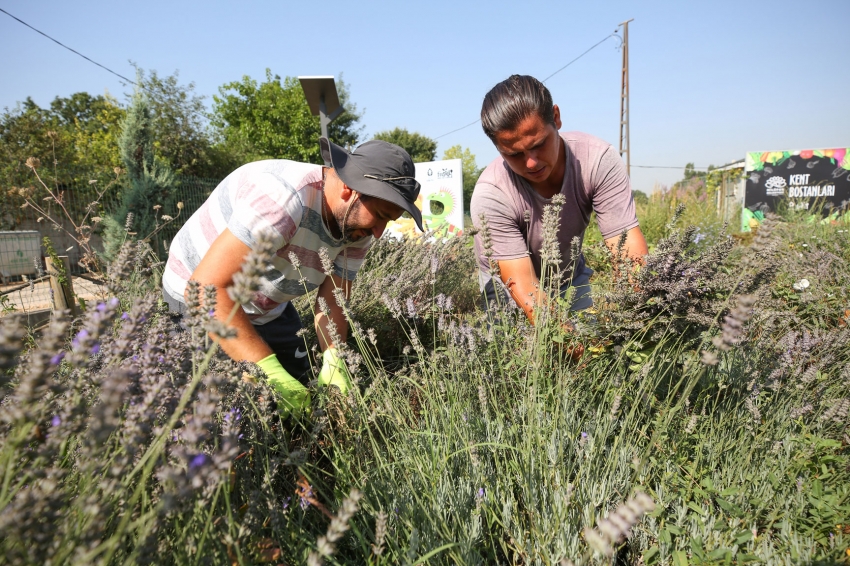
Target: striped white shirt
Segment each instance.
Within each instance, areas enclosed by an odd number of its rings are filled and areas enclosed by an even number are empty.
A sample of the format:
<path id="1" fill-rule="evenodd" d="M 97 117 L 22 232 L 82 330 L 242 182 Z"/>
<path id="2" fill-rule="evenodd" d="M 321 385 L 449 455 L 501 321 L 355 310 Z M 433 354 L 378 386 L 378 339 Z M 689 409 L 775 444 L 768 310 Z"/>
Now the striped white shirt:
<path id="1" fill-rule="evenodd" d="M 283 160 L 266 160 L 247 164 L 235 170 L 220 183 L 205 202 L 187 221 L 172 241 L 163 278 L 164 292 L 183 303 L 186 284 L 215 239 L 227 228 L 240 240 L 250 247 L 255 245 L 255 234 L 262 232 L 271 235 L 277 249 L 271 268 L 261 280 L 260 289 L 251 302 L 242 307 L 254 325 L 263 324 L 280 316 L 288 301 L 318 287 L 326 278 L 318 253 L 321 248 L 327 249 L 336 275 L 352 281 L 363 262 L 372 241 L 372 235 L 353 242 L 334 239 L 322 219 L 322 166 Z M 300 266 L 297 270 L 289 260 L 290 252 L 298 258 Z"/>

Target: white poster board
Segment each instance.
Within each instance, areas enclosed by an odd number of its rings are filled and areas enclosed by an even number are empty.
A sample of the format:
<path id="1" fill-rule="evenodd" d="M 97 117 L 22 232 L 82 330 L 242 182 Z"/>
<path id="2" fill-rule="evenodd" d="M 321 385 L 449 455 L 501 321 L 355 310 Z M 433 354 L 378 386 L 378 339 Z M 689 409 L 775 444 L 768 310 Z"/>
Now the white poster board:
<path id="1" fill-rule="evenodd" d="M 415 177 L 421 186 L 420 194 L 416 202 L 418 208 L 422 211 L 423 225 L 426 231 L 434 230 L 439 237 L 450 237 L 462 234 L 464 221 L 462 163 L 460 159 L 415 163 Z M 396 221 L 388 223 L 386 233 L 394 237 L 399 238 L 409 235 L 414 236 L 420 234 L 412 218 L 403 217 Z"/>

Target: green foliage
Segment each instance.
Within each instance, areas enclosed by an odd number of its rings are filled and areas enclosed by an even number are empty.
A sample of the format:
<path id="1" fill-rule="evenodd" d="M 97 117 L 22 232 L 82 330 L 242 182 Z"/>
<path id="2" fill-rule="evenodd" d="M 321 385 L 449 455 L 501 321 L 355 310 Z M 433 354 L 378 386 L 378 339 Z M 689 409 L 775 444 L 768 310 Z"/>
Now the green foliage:
<path id="1" fill-rule="evenodd" d="M 465 214 L 469 214 L 472 193 L 477 182 L 478 178 L 483 170 L 478 168 L 475 155 L 471 152 L 469 148 L 464 148 L 460 145 L 455 145 L 444 151 L 443 160 L 452 159 L 461 159 L 462 163 L 463 181 L 463 202 Z"/>
<path id="2" fill-rule="evenodd" d="M 374 135 L 373 139 L 382 140 L 400 146 L 408 152 L 414 162 L 426 162 L 435 160 L 437 153 L 437 142 L 421 134 L 397 127 L 396 129 L 379 132 Z"/>
<path id="3" fill-rule="evenodd" d="M 68 275 L 64 267 L 64 263 L 60 258 L 48 236 L 44 236 L 42 240 L 42 245 L 46 253 L 47 257 L 51 258 L 54 268 L 57 272 L 57 278 L 60 284 L 64 285 L 68 283 Z"/>
<path id="4" fill-rule="evenodd" d="M 240 82 L 227 83 L 219 88 L 219 95 L 213 97 L 212 121 L 221 139 L 221 145 L 238 164 L 261 159 L 278 158 L 318 164 L 323 163 L 318 142 L 321 133 L 319 116 L 312 116 L 299 81 L 294 77 L 285 77 L 282 83 L 280 76 L 272 74 L 270 69 L 266 69 L 266 80 L 260 83 L 246 75 Z M 358 143 L 361 129 L 358 125 L 361 117 L 352 101 L 346 83 L 340 78 L 337 84 L 340 102 L 346 110 L 329 125 L 327 132 L 332 142 L 350 147 Z"/>
<path id="5" fill-rule="evenodd" d="M 149 288 L 150 268 L 138 264 L 139 250 L 125 248 L 108 279 L 120 298 L 92 307 L 71 337 L 57 320 L 39 338 L 39 347 L 20 355 L 21 335 L 5 318 L 0 336 L 0 368 L 15 367 L 0 406 L 1 553 L 9 564 L 61 563 L 74 556 L 87 563 L 305 563 L 312 552 L 323 552 L 326 563 L 541 564 L 840 564 L 850 543 L 850 448 L 847 444 L 850 314 L 836 307 L 848 304 L 850 237 L 842 225 L 781 222 L 757 235 L 752 248 L 736 247 L 711 266 L 749 282 L 753 269 L 770 268 L 777 276 L 753 282 L 760 297 L 734 345 L 709 367 L 698 360 L 718 332 L 719 310 L 711 320 L 691 319 L 689 331 L 658 316 L 644 321 L 642 331 L 622 343 L 584 317 L 562 344 L 550 341 L 558 319 L 533 329 L 521 313 L 507 311 L 490 320 L 464 298 L 476 284 L 468 237 L 444 242 L 379 242 L 347 307 L 353 318 L 350 345 L 344 354 L 357 384 L 349 397 L 316 389 L 312 416 L 304 422 L 279 422 L 270 389 L 252 364 L 235 364 L 208 347 L 208 298 L 190 310 L 181 329 L 157 307 L 158 289 Z M 628 534 L 609 557 L 595 553 L 589 531 L 625 527 L 602 521 L 637 491 L 652 497 L 654 511 L 630 515 Z M 651 266 L 708 263 L 710 253 L 680 245 L 693 230 L 670 228 L 670 243 L 658 242 Z M 671 273 L 648 301 L 673 303 L 680 294 Z M 598 317 L 629 308 L 638 319 L 644 306 L 597 305 Z M 364 494 L 356 510 L 343 501 L 355 488 Z M 812 284 L 800 291 L 792 283 L 805 275 Z M 714 289 L 734 300 L 738 289 Z M 697 297 L 698 308 L 708 308 L 711 298 Z M 770 266 L 751 261 L 766 252 Z"/>
<path id="6" fill-rule="evenodd" d="M 646 205 L 649 201 L 649 197 L 643 192 L 639 190 L 633 190 L 632 195 L 634 200 L 637 205 Z"/>
<path id="7" fill-rule="evenodd" d="M 650 250 L 654 249 L 658 242 L 669 235 L 672 229 L 684 226 L 694 226 L 692 245 L 701 250 L 716 244 L 724 234 L 724 221 L 717 212 L 714 199 L 706 190 L 706 181 L 697 177 L 691 177 L 690 181 L 682 181 L 673 188 L 659 190 L 647 195 L 639 191 L 634 191 L 635 199 L 635 207 L 640 226 Z M 613 274 L 610 256 L 597 226 L 594 215 L 584 235 L 583 251 L 588 265 L 596 272 L 594 283 L 605 281 L 608 285 Z M 677 216 L 676 211 L 680 204 L 684 206 L 683 212 Z"/>
<path id="8" fill-rule="evenodd" d="M 39 158 L 47 166 L 42 172 L 49 181 L 54 162 L 66 166 L 73 165 L 83 176 L 97 169 L 109 169 L 118 165 L 117 138 L 124 112 L 115 99 L 109 96 L 94 96 L 81 92 L 66 98 L 57 97 L 52 102 L 49 109 L 42 109 L 29 98 L 13 110 L 6 109 L 0 116 L 0 178 L 10 179 L 20 175 L 25 169 L 24 163 L 28 157 Z"/>
<path id="9" fill-rule="evenodd" d="M 207 123 L 204 97 L 196 95 L 194 81 L 184 85 L 180 85 L 178 72 L 164 78 L 159 76 L 155 70 L 146 72 L 134 64 L 137 71 L 137 84 L 147 97 L 150 116 L 154 153 L 171 168 L 174 173 L 203 177 L 213 176 L 222 177 L 231 171 L 229 162 L 221 163 L 221 154 L 214 149 Z"/>
<path id="10" fill-rule="evenodd" d="M 121 203 L 117 210 L 104 219 L 104 257 L 113 259 L 128 235 L 147 239 L 158 227 L 158 209 L 173 210 L 172 201 L 175 179 L 171 169 L 154 154 L 154 131 L 148 96 L 141 89 L 137 89 L 122 126 L 122 132 L 119 142 L 121 158 L 126 170 L 128 186 L 123 189 Z M 159 254 L 165 250 L 155 249 Z"/>

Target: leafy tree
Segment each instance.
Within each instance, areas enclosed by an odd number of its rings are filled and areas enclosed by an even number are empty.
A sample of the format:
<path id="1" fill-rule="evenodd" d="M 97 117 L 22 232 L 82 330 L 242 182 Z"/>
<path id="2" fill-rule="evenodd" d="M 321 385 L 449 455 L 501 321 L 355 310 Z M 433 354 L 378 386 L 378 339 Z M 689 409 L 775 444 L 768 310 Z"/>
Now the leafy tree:
<path id="1" fill-rule="evenodd" d="M 394 130 L 383 131 L 374 135 L 374 139 L 386 141 L 398 145 L 407 151 L 414 162 L 426 162 L 435 160 L 437 153 L 437 142 L 434 140 L 416 132 L 409 132 L 408 130 L 396 127 Z"/>
<path id="2" fill-rule="evenodd" d="M 51 169 L 54 162 L 54 149 L 56 161 L 63 163 L 73 156 L 73 147 L 69 138 L 63 130 L 60 136 L 60 121 L 48 110 L 40 107 L 29 97 L 22 103 L 17 104 L 13 110 L 5 109 L 0 118 L 0 170 L 5 179 L 13 178 L 27 172 L 24 164 L 27 158 L 34 157 L 39 159 Z"/>
<path id="3" fill-rule="evenodd" d="M 478 168 L 475 155 L 468 148 L 464 148 L 460 145 L 456 145 L 447 149 L 443 155 L 443 159 L 461 159 L 462 163 L 463 183 L 463 196 L 464 210 L 469 214 L 472 193 L 476 183 L 483 169 Z"/>
<path id="4" fill-rule="evenodd" d="M 116 99 L 108 94 L 94 97 L 84 92 L 74 94 L 67 98 L 56 98 L 51 104 L 51 111 L 59 120 L 61 127 L 69 136 L 74 149 L 74 155 L 66 165 L 85 171 L 108 171 L 121 164 L 117 141 L 121 131 L 121 124 L 127 112 L 121 107 Z"/>
<path id="5" fill-rule="evenodd" d="M 649 198 L 647 194 L 639 190 L 632 190 L 633 199 L 636 204 L 645 205 L 649 203 Z"/>
<path id="6" fill-rule="evenodd" d="M 219 88 L 219 95 L 213 96 L 212 122 L 220 138 L 224 152 L 240 163 L 262 159 L 279 158 L 318 164 L 323 163 L 318 142 L 321 132 L 319 117 L 311 115 L 303 90 L 297 78 L 272 75 L 270 69 L 266 69 L 266 82 L 259 83 L 246 75 L 241 81 L 228 83 Z M 362 128 L 358 126 L 361 116 L 351 101 L 347 84 L 340 78 L 337 84 L 340 101 L 346 110 L 328 126 L 328 135 L 333 142 L 345 146 L 357 145 Z"/>
<path id="7" fill-rule="evenodd" d="M 673 184 L 672 189 L 674 191 L 682 189 L 696 190 L 697 192 L 702 193 L 705 191 L 706 180 L 709 173 L 710 173 L 716 168 L 710 164 L 707 171 L 701 171 L 696 169 L 693 163 L 687 163 L 684 170 L 684 175 L 683 179 Z"/>
<path id="8" fill-rule="evenodd" d="M 195 94 L 195 84 L 191 82 L 185 85 L 180 84 L 178 70 L 171 75 L 163 78 L 154 70 L 146 72 L 134 64 L 137 72 L 137 83 L 139 88 L 145 92 L 151 117 L 151 125 L 153 137 L 153 146 L 155 153 L 167 163 L 175 173 L 199 176 L 223 176 L 230 172 L 230 163 L 221 163 L 227 159 L 212 148 L 213 144 L 203 97 Z"/>
<path id="9" fill-rule="evenodd" d="M 119 140 L 120 156 L 126 170 L 129 185 L 123 192 L 121 203 L 117 211 L 104 219 L 104 254 L 107 259 L 114 258 L 129 232 L 144 238 L 154 232 L 158 223 L 158 205 L 166 210 L 171 210 L 172 193 L 176 184 L 174 176 L 169 166 L 154 154 L 154 128 L 150 102 L 147 95 L 137 88 L 131 105 L 122 124 L 122 132 Z M 157 252 L 163 251 L 154 246 Z"/>
<path id="10" fill-rule="evenodd" d="M 0 172 L 6 180 L 13 175 L 25 172 L 24 163 L 28 157 L 37 157 L 46 165 L 42 172 L 50 176 L 54 164 L 61 169 L 71 168 L 80 172 L 108 169 L 120 164 L 117 147 L 117 138 L 124 112 L 115 99 L 109 96 L 93 96 L 81 91 L 66 98 L 56 97 L 48 109 L 41 108 L 29 98 L 10 112 L 7 108 L 0 117 Z"/>

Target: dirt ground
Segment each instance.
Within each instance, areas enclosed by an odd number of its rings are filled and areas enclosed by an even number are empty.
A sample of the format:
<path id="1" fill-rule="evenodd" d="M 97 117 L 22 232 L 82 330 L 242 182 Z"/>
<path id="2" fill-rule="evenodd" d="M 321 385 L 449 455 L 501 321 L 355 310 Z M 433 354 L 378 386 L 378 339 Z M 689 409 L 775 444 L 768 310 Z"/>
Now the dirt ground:
<path id="1" fill-rule="evenodd" d="M 0 318 L 10 312 L 27 313 L 53 309 L 49 281 L 42 281 L 31 286 L 3 295 L 7 298 L 6 307 L 0 310 Z M 78 277 L 72 277 L 72 282 L 74 294 L 88 302 L 106 299 L 106 286 Z M 7 285 L 0 286 L 0 293 L 21 286 L 21 281 Z M 7 310 L 14 305 L 15 311 Z"/>

